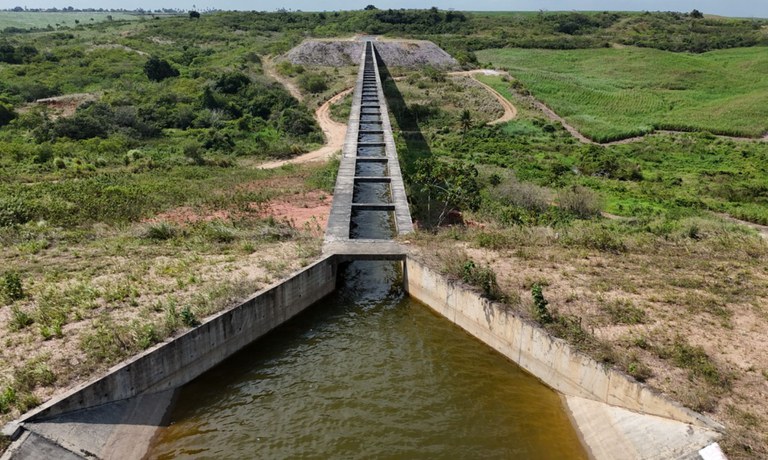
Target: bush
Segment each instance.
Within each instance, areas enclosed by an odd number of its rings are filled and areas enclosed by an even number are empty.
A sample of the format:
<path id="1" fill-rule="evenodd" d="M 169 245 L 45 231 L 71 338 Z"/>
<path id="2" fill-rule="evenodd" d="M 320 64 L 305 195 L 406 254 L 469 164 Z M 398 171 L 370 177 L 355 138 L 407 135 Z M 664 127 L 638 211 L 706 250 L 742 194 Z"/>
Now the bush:
<path id="1" fill-rule="evenodd" d="M 576 185 L 558 191 L 558 203 L 561 209 L 579 218 L 588 219 L 601 215 L 603 204 L 602 199 L 599 194 L 588 188 Z"/>
<path id="2" fill-rule="evenodd" d="M 157 222 L 149 225 L 146 229 L 143 236 L 148 239 L 161 240 L 168 240 L 173 238 L 177 235 L 178 231 L 176 227 L 172 223 L 166 222 Z"/>
<path id="3" fill-rule="evenodd" d="M 308 92 L 313 93 L 320 93 L 328 89 L 324 76 L 314 73 L 303 73 L 298 79 L 298 83 L 301 89 Z"/>
<path id="4" fill-rule="evenodd" d="M 28 222 L 32 217 L 32 212 L 25 202 L 16 197 L 2 197 L 0 200 L 0 227 L 7 227 Z"/>
<path id="5" fill-rule="evenodd" d="M 537 212 L 544 212 L 549 208 L 551 199 L 551 194 L 549 190 L 531 183 L 517 181 L 514 177 L 496 186 L 493 194 L 501 201 L 507 204 L 523 208 L 530 211 Z"/>
<path id="6" fill-rule="evenodd" d="M 180 74 L 178 70 L 171 66 L 171 64 L 164 60 L 153 56 L 144 64 L 144 73 L 150 80 L 158 82 L 170 78 L 179 76 Z"/>
<path id="7" fill-rule="evenodd" d="M 0 127 L 4 126 L 11 122 L 11 121 L 17 117 L 16 113 L 11 105 L 5 103 L 0 101 Z"/>
<path id="8" fill-rule="evenodd" d="M 24 296 L 24 292 L 20 276 L 17 272 L 10 271 L 12 272 L 6 272 L 0 279 L 0 298 L 5 298 L 6 300 L 11 302 L 22 299 Z"/>
<path id="9" fill-rule="evenodd" d="M 553 318 L 548 309 L 548 301 L 544 297 L 542 290 L 542 286 L 537 283 L 532 286 L 531 291 L 534 304 L 534 311 L 536 318 L 540 323 L 546 324 L 552 322 Z"/>

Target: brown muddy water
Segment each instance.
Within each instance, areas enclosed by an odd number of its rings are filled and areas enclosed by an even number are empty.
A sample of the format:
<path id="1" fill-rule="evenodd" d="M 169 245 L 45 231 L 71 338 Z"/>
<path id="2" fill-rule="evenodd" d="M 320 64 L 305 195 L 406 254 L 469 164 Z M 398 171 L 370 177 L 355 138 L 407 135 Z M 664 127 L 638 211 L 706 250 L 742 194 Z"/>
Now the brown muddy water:
<path id="1" fill-rule="evenodd" d="M 333 294 L 180 390 L 168 427 L 161 428 L 147 457 L 165 459 L 184 457 L 211 458 L 370 458 L 587 459 L 557 394 L 511 362 L 402 292 L 398 265 L 391 262 L 354 262 L 342 270 L 339 289 Z"/>

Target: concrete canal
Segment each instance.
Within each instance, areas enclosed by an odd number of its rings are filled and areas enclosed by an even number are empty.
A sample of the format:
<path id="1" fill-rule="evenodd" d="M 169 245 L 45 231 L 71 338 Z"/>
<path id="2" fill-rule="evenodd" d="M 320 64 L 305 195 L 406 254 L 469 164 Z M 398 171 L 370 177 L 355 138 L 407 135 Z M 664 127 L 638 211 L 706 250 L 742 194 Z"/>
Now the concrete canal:
<path id="1" fill-rule="evenodd" d="M 586 457 L 557 393 L 454 325 L 402 292 L 398 263 L 356 261 L 339 271 L 340 287 L 332 295 L 183 388 L 166 427 L 161 428 L 149 453 L 150 458 L 202 457 L 213 458 L 474 458 L 577 459 Z"/>

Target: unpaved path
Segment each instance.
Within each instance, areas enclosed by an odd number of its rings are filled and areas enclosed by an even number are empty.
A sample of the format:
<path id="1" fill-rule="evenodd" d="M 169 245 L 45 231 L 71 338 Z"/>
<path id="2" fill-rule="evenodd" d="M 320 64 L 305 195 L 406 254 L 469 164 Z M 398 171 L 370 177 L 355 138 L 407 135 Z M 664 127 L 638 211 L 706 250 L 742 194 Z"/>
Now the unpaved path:
<path id="1" fill-rule="evenodd" d="M 661 133 L 666 134 L 683 134 L 690 131 L 664 130 L 654 130 L 645 135 L 629 137 L 627 138 L 603 143 L 595 141 L 587 137 L 580 132 L 572 125 L 541 101 L 532 96 L 520 96 L 526 98 L 539 110 L 551 120 L 558 122 L 575 138 L 582 143 L 607 146 L 625 144 L 640 141 L 649 135 Z M 480 74 L 491 75 L 504 75 L 514 78 L 507 72 L 495 70 L 484 70 L 480 69 L 460 72 L 451 72 L 450 75 L 471 75 L 474 79 L 474 75 Z M 716 135 L 716 137 L 738 141 L 747 141 L 768 142 L 768 132 L 761 137 L 757 138 L 738 136 Z M 476 81 L 481 84 L 494 94 L 505 107 L 505 117 L 506 115 L 506 104 L 501 101 L 510 102 L 499 93 L 475 78 Z M 514 111 L 516 117 L 516 109 L 510 103 L 509 105 Z M 502 123 L 497 120 L 488 124 Z M 503 121 L 510 121 L 513 117 Z"/>
<path id="2" fill-rule="evenodd" d="M 506 98 L 497 91 L 488 85 L 477 79 L 476 75 L 480 74 L 487 75 L 501 75 L 502 72 L 491 70 L 478 69 L 474 70 L 466 71 L 449 72 L 449 75 L 456 76 L 469 76 L 489 92 L 502 106 L 504 110 L 504 114 L 499 118 L 488 123 L 488 125 L 494 125 L 504 123 L 513 120 L 517 115 L 517 108 Z"/>
<path id="3" fill-rule="evenodd" d="M 768 240 L 768 226 L 754 223 L 738 219 L 730 216 L 731 215 L 720 213 L 715 213 L 720 217 L 724 219 L 732 222 L 750 227 L 756 230 L 761 237 Z"/>
<path id="4" fill-rule="evenodd" d="M 630 137 L 614 141 L 606 142 L 598 142 L 588 138 L 581 133 L 572 125 L 545 104 L 532 96 L 522 96 L 528 98 L 534 106 L 547 116 L 550 120 L 558 122 L 575 138 L 581 142 L 587 144 L 600 145 L 605 146 L 618 145 L 636 142 L 643 140 L 647 136 L 655 134 L 683 134 L 697 131 L 659 130 L 655 130 L 643 135 Z M 763 137 L 755 138 L 740 136 L 714 135 L 719 138 L 739 141 L 750 141 L 763 142 L 768 141 L 768 132 Z"/>
<path id="5" fill-rule="evenodd" d="M 342 149 L 346 135 L 347 126 L 332 119 L 330 112 L 331 106 L 338 102 L 353 90 L 353 88 L 349 88 L 335 95 L 318 108 L 315 112 L 315 117 L 325 136 L 326 144 L 318 149 L 298 156 L 290 159 L 271 161 L 260 165 L 259 169 L 273 169 L 288 164 L 298 164 L 316 161 L 321 161 L 326 160 L 334 154 Z"/>
<path id="6" fill-rule="evenodd" d="M 332 119 L 330 112 L 331 106 L 339 101 L 354 89 L 350 88 L 335 95 L 324 103 L 315 112 L 315 118 L 324 133 L 326 141 L 325 145 L 313 151 L 288 159 L 271 161 L 259 165 L 259 169 L 273 169 L 288 164 L 298 164 L 316 161 L 322 161 L 327 159 L 342 148 L 346 135 L 347 126 Z M 278 73 L 275 68 L 271 57 L 263 57 L 262 63 L 265 74 L 282 84 L 290 93 L 294 97 L 300 101 L 304 101 L 304 96 L 295 84 Z"/>
<path id="7" fill-rule="evenodd" d="M 270 56 L 264 56 L 262 59 L 262 66 L 265 74 L 279 82 L 288 90 L 290 94 L 300 102 L 304 100 L 304 96 L 296 85 L 291 81 L 278 73 Z"/>

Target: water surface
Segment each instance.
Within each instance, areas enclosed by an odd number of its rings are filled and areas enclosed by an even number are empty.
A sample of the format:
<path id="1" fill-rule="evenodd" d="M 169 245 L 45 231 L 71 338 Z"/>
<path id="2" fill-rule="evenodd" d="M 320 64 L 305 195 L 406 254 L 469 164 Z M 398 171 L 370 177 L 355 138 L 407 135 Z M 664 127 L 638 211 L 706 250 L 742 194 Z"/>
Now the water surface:
<path id="1" fill-rule="evenodd" d="M 172 424 L 160 432 L 148 456 L 163 459 L 183 457 L 212 458 L 289 458 L 580 459 L 586 458 L 556 394 L 516 366 L 424 306 L 404 296 L 394 281 L 399 274 L 392 263 L 355 262 L 346 273 L 346 280 L 339 291 L 221 365 L 183 388 L 171 415 Z"/>

